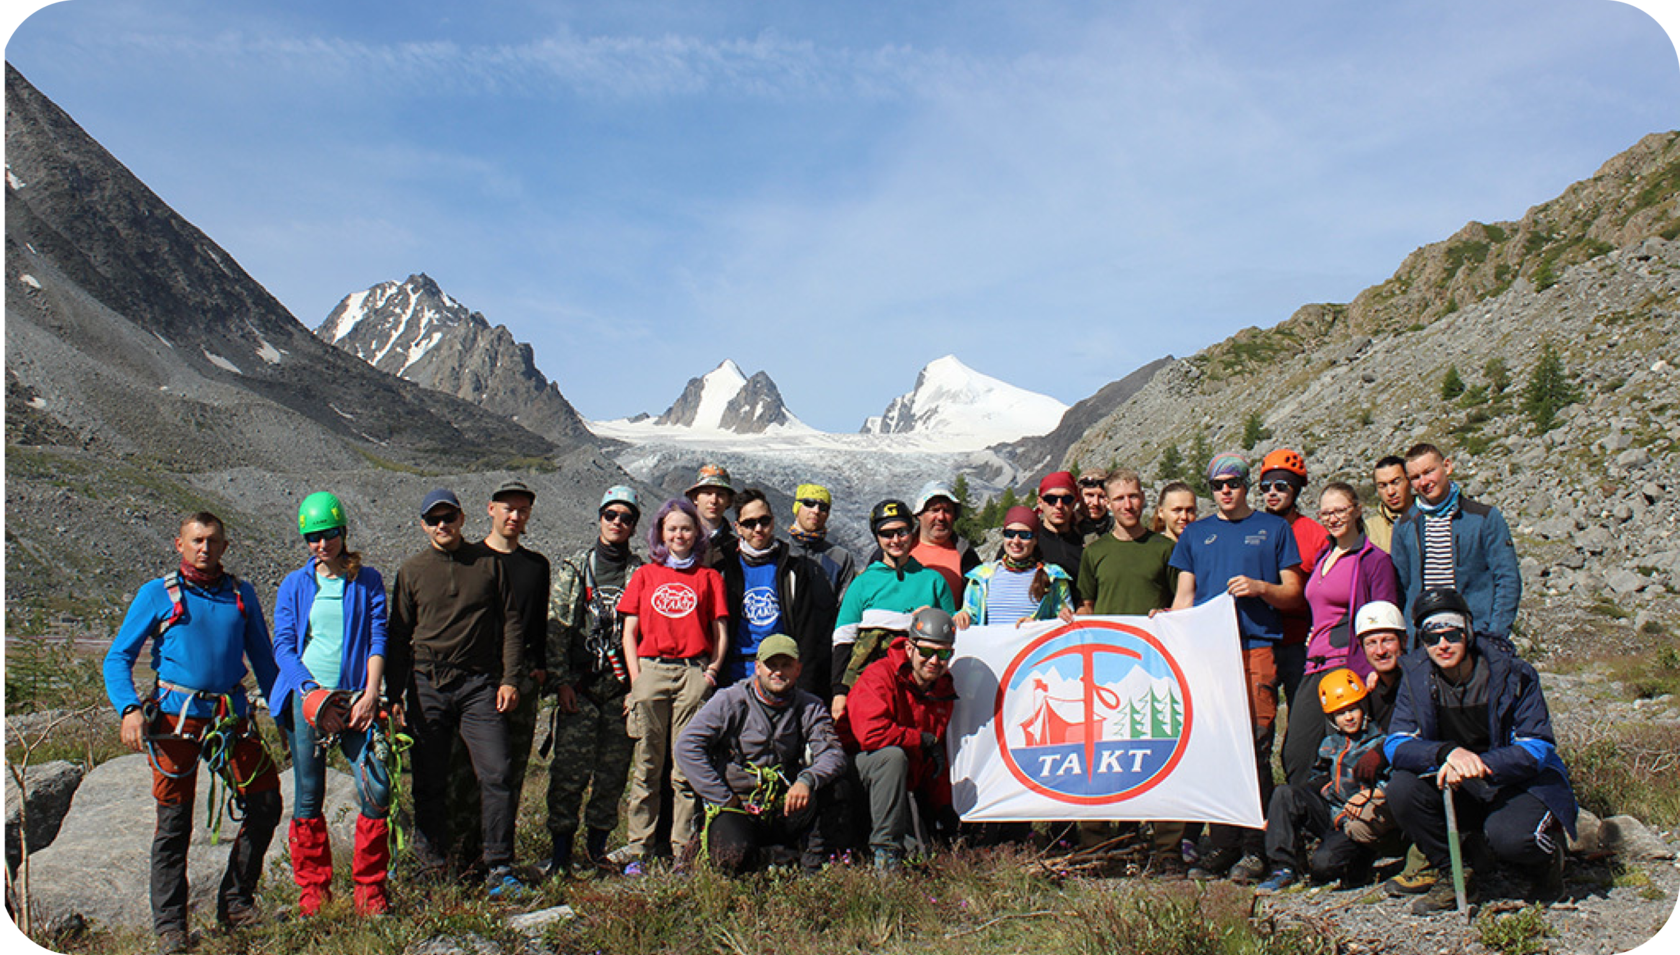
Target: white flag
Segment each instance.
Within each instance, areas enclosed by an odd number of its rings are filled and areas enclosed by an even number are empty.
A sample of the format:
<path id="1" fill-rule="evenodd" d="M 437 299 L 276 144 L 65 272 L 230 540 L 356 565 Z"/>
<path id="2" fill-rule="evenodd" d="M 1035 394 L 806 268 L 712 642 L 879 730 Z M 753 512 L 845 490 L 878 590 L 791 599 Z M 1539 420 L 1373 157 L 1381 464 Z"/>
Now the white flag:
<path id="1" fill-rule="evenodd" d="M 1184 820 L 1262 827 L 1253 743 L 1234 602 L 1223 595 L 1197 608 L 1148 617 L 1081 617 L 1069 625 L 1058 621 L 973 628 L 960 632 L 951 669 L 958 696 L 948 735 L 955 808 L 966 821 L 1103 820 Z"/>

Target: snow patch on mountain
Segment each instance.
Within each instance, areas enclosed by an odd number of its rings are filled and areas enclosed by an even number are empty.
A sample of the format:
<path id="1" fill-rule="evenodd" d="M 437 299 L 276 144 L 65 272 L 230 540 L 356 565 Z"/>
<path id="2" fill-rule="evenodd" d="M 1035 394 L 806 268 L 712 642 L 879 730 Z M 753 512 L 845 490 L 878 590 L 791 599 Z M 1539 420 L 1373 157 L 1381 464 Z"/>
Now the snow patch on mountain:
<path id="1" fill-rule="evenodd" d="M 924 434 L 937 436 L 955 445 L 973 447 L 1017 440 L 1025 436 L 1044 434 L 1054 429 L 1068 407 L 1052 397 L 1029 391 L 973 370 L 951 354 L 929 363 L 919 372 L 914 390 L 892 400 L 882 415 L 868 418 L 860 431 L 867 434 Z"/>

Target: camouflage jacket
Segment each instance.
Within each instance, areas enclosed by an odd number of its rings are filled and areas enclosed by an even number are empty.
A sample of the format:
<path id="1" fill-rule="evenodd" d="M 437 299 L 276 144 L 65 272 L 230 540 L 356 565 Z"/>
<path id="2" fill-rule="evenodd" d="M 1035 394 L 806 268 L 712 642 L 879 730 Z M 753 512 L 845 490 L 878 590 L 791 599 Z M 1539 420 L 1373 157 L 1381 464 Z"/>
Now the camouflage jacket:
<path id="1" fill-rule="evenodd" d="M 548 688 L 564 684 L 602 699 L 628 691 L 627 677 L 622 681 L 617 674 L 622 668 L 622 617 L 615 612 L 621 587 L 603 589 L 595 587 L 591 564 L 594 548 L 593 544 L 555 566 L 549 601 L 547 635 Z M 632 551 L 627 561 L 624 583 L 644 561 Z"/>

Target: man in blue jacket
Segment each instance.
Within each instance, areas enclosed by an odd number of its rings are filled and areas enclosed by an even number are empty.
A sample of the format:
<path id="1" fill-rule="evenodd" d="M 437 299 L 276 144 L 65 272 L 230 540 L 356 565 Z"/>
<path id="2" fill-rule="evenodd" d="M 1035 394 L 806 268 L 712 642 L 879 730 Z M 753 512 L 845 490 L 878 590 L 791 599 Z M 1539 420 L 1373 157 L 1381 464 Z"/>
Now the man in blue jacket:
<path id="1" fill-rule="evenodd" d="M 1393 526 L 1391 551 L 1406 609 L 1415 617 L 1414 603 L 1425 590 L 1451 588 L 1459 592 L 1468 604 L 1482 644 L 1496 643 L 1511 651 L 1510 636 L 1521 594 L 1521 577 L 1510 529 L 1498 508 L 1466 497 L 1452 479 L 1453 465 L 1433 444 L 1419 443 L 1406 452 L 1406 472 L 1415 495 L 1412 508 Z"/>
<path id="2" fill-rule="evenodd" d="M 1559 829 L 1574 834 L 1577 806 L 1566 769 L 1558 753 L 1539 679 L 1533 668 L 1496 643 L 1484 644 L 1475 636 L 1468 604 L 1455 590 L 1438 588 L 1420 594 L 1413 621 L 1423 647 L 1408 654 L 1402 662 L 1403 677 L 1384 752 L 1394 771 L 1387 795 L 1394 817 L 1426 858 L 1430 867 L 1393 881 L 1393 891 L 1426 893 L 1413 905 L 1414 914 L 1426 914 L 1455 906 L 1453 886 L 1438 875 L 1451 861 L 1442 788 L 1451 788 L 1459 833 L 1482 831 L 1492 856 L 1523 871 L 1538 873 L 1536 895 L 1553 899 L 1561 891 L 1565 844 Z"/>
<path id="3" fill-rule="evenodd" d="M 128 748 L 149 754 L 157 819 L 151 855 L 150 894 L 154 925 L 162 955 L 186 951 L 189 945 L 187 859 L 200 754 L 215 772 L 237 782 L 235 799 L 244 813 L 217 896 L 217 922 L 228 927 L 248 927 L 260 921 L 254 894 L 264 855 L 281 814 L 278 775 L 256 732 L 244 686 L 247 659 L 263 695 L 268 695 L 277 672 L 263 610 L 251 585 L 224 571 L 220 560 L 229 543 L 222 521 L 207 511 L 186 516 L 173 543 L 182 560 L 177 570 L 140 587 L 102 664 L 108 697 L 121 716 L 120 739 Z M 143 703 L 132 681 L 136 660 L 149 639 L 158 683 Z"/>

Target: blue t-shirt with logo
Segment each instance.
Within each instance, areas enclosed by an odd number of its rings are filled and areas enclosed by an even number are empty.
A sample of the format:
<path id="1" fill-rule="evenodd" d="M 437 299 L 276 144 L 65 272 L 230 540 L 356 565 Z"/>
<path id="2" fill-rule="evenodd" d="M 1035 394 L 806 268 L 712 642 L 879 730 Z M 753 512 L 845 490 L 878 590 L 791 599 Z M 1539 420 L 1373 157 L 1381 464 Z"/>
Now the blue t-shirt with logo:
<path id="1" fill-rule="evenodd" d="M 1284 518 L 1256 509 L 1240 521 L 1225 520 L 1216 515 L 1192 522 L 1181 534 L 1170 561 L 1170 567 L 1195 575 L 1195 605 L 1200 605 L 1226 592 L 1229 579 L 1240 575 L 1271 583 L 1281 583 L 1281 570 L 1299 566 L 1302 561 L 1292 531 Z M 1275 643 L 1284 636 L 1281 613 L 1259 597 L 1236 598 L 1239 629 L 1246 649 Z"/>
<path id="2" fill-rule="evenodd" d="M 783 631 L 782 613 L 776 576 L 777 562 L 769 561 L 756 565 L 741 560 L 744 576 L 744 588 L 740 615 L 732 618 L 733 631 L 729 656 L 725 663 L 721 684 L 746 678 L 753 673 L 755 656 L 759 645 L 767 636 Z"/>

